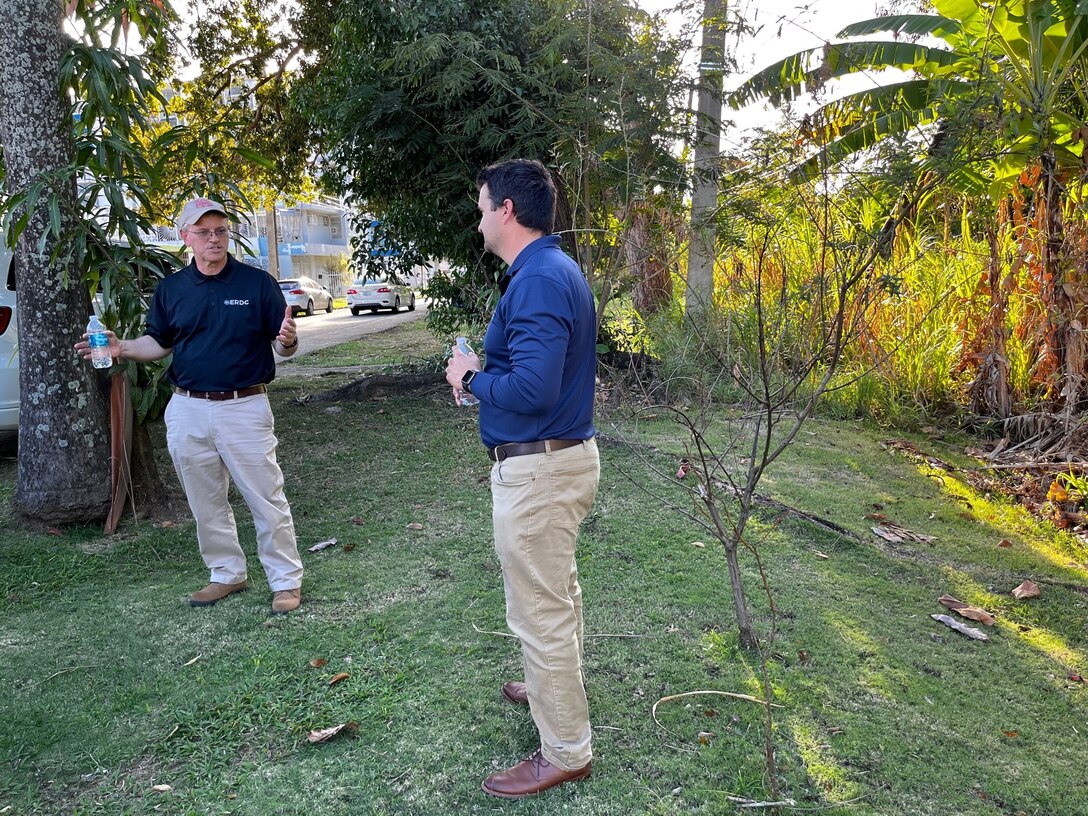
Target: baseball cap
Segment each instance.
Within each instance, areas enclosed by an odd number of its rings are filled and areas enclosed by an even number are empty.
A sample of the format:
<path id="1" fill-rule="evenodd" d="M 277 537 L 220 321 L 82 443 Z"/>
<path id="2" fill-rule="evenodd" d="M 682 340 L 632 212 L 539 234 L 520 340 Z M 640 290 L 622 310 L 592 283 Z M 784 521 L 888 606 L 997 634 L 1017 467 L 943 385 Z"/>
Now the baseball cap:
<path id="1" fill-rule="evenodd" d="M 210 212 L 216 212 L 228 217 L 227 211 L 221 204 L 208 198 L 195 198 L 185 203 L 177 220 L 177 226 L 179 230 L 187 229 L 204 215 Z"/>

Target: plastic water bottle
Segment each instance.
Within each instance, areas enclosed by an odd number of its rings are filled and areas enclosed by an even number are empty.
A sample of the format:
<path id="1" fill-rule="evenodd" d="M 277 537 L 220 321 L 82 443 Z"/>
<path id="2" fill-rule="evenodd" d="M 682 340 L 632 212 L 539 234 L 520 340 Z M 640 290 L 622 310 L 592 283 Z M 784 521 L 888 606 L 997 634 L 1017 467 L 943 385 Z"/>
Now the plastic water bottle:
<path id="1" fill-rule="evenodd" d="M 102 369 L 109 368 L 112 364 L 112 357 L 109 346 L 109 339 L 106 334 L 106 329 L 99 320 L 97 315 L 91 314 L 86 330 L 91 351 L 91 361 L 94 368 Z"/>
<path id="2" fill-rule="evenodd" d="M 459 404 L 465 407 L 478 405 L 480 400 L 467 391 L 462 391 L 460 395 Z M 458 351 L 462 354 L 467 356 L 473 353 L 472 348 L 468 345 L 466 337 L 461 336 L 456 338 L 456 343 Z"/>

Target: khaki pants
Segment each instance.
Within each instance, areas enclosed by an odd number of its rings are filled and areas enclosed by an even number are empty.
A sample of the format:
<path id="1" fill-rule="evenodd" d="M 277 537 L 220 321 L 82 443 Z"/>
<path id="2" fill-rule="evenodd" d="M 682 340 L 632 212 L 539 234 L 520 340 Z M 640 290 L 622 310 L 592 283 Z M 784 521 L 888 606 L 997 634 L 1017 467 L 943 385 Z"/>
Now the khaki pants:
<path id="1" fill-rule="evenodd" d="M 227 497 L 231 477 L 253 515 L 257 538 L 257 552 L 272 591 L 300 588 L 303 570 L 297 547 L 292 515 L 284 493 L 284 479 L 275 455 L 277 445 L 271 408 L 265 393 L 232 400 L 216 401 L 173 395 L 165 412 L 168 448 L 196 522 L 200 552 L 214 582 L 233 584 L 247 579 L 246 557 L 239 543 L 235 518 Z"/>
<path id="2" fill-rule="evenodd" d="M 566 771 L 584 767 L 592 758 L 590 724 L 582 674 L 582 603 L 575 559 L 575 545 L 580 524 L 595 500 L 600 470 L 598 451 L 594 439 L 584 444 L 549 453 L 511 457 L 493 465 L 491 477 L 496 548 L 503 572 L 508 627 L 521 640 L 527 689 L 532 716 L 540 734 L 542 754 L 548 762 Z"/>

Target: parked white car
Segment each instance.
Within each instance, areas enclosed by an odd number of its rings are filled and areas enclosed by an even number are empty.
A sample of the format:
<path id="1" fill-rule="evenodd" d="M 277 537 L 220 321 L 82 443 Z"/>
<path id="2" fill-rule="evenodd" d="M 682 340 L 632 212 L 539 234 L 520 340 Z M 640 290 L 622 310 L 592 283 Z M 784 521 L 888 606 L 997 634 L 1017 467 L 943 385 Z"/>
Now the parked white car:
<path id="1" fill-rule="evenodd" d="M 14 260 L 4 241 L 4 235 L 0 231 L 0 431 L 18 430 L 19 421 L 19 368 Z"/>
<path id="2" fill-rule="evenodd" d="M 358 316 L 361 311 L 368 308 L 372 313 L 377 312 L 379 308 L 387 308 L 397 313 L 403 305 L 414 312 L 416 296 L 414 291 L 411 287 L 391 282 L 385 277 L 354 281 L 346 292 L 349 307 L 353 315 Z"/>
<path id="3" fill-rule="evenodd" d="M 333 297 L 329 290 L 312 279 L 307 277 L 299 277 L 290 279 L 281 279 L 279 283 L 287 304 L 292 307 L 293 314 L 305 313 L 307 315 L 313 315 L 316 308 L 322 309 L 329 313 L 333 312 Z"/>

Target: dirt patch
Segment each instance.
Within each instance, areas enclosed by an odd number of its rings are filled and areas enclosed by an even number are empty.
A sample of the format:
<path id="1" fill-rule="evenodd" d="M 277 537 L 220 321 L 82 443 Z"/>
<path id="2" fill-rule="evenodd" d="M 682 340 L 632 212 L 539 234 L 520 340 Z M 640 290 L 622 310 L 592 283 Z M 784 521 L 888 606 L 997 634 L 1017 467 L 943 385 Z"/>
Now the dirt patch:
<path id="1" fill-rule="evenodd" d="M 439 388 L 448 388 L 444 374 L 438 373 L 395 375 L 377 374 L 361 378 L 345 385 L 313 396 L 310 401 L 315 402 L 360 401 L 396 395 L 402 395 Z"/>

